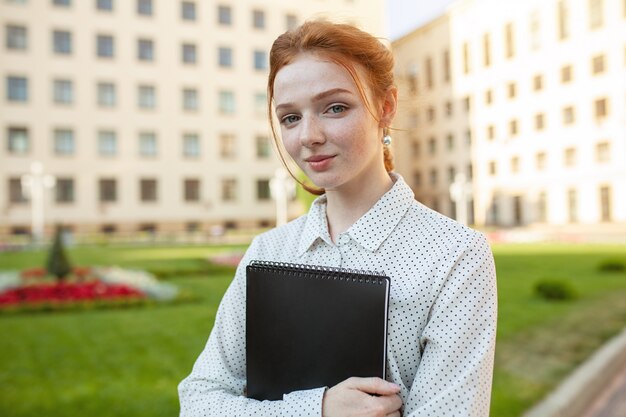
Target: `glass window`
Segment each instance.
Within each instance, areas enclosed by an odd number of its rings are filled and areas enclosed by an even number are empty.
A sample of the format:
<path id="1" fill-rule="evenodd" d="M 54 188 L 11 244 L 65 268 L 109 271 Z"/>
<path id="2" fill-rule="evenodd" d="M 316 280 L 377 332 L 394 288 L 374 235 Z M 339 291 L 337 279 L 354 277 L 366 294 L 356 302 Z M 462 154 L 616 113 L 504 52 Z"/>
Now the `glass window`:
<path id="1" fill-rule="evenodd" d="M 183 90 L 183 110 L 191 110 L 193 111 L 198 110 L 199 105 L 198 102 L 198 91 L 195 89 L 188 88 Z"/>
<path id="2" fill-rule="evenodd" d="M 6 37 L 6 48 L 13 50 L 23 50 L 27 49 L 27 28 L 23 26 L 11 25 L 7 25 L 5 29 Z"/>
<path id="3" fill-rule="evenodd" d="M 196 49 L 196 45 L 194 44 L 183 44 L 182 47 L 182 62 L 188 64 L 194 64 L 197 62 Z"/>
<path id="4" fill-rule="evenodd" d="M 97 56 L 100 57 L 110 58 L 114 56 L 114 38 L 110 35 L 97 35 Z"/>
<path id="5" fill-rule="evenodd" d="M 254 94 L 254 110 L 255 114 L 260 116 L 264 116 L 266 115 L 267 101 L 267 94 L 264 92 L 258 92 Z"/>
<path id="6" fill-rule="evenodd" d="M 75 201 L 74 184 L 74 180 L 71 178 L 57 178 L 55 184 L 55 203 L 71 203 Z"/>
<path id="7" fill-rule="evenodd" d="M 438 172 L 436 168 L 432 168 L 429 173 L 430 183 L 431 186 L 435 186 L 437 184 L 438 180 Z"/>
<path id="8" fill-rule="evenodd" d="M 256 135 L 256 152 L 257 158 L 262 159 L 268 159 L 271 155 L 271 148 L 270 137 L 263 135 Z"/>
<path id="9" fill-rule="evenodd" d="M 546 192 L 541 192 L 538 194 L 537 201 L 537 220 L 540 222 L 546 222 L 547 218 L 547 196 Z"/>
<path id="10" fill-rule="evenodd" d="M 72 34 L 68 31 L 55 30 L 53 33 L 53 49 L 54 53 L 59 54 L 71 54 L 72 50 Z"/>
<path id="11" fill-rule="evenodd" d="M 516 173 L 520 172 L 519 171 L 520 162 L 520 158 L 516 156 L 512 158 L 511 159 L 511 172 Z"/>
<path id="12" fill-rule="evenodd" d="M 563 83 L 567 83 L 571 81 L 572 79 L 572 66 L 570 65 L 566 65 L 561 68 L 561 82 Z"/>
<path id="13" fill-rule="evenodd" d="M 514 35 L 513 24 L 509 23 L 505 25 L 505 57 L 510 58 L 514 57 L 515 53 Z"/>
<path id="14" fill-rule="evenodd" d="M 488 165 L 488 169 L 489 175 L 493 175 L 492 176 L 497 174 L 497 162 L 495 161 L 490 161 Z"/>
<path id="15" fill-rule="evenodd" d="M 219 91 L 219 109 L 221 113 L 228 114 L 234 114 L 236 110 L 235 97 L 234 93 L 231 91 Z"/>
<path id="16" fill-rule="evenodd" d="M 113 156 L 117 154 L 117 136 L 115 132 L 106 130 L 108 131 L 98 131 L 98 151 L 99 155 L 104 156 Z"/>
<path id="17" fill-rule="evenodd" d="M 491 48 L 490 35 L 487 33 L 483 35 L 483 65 L 488 68 L 491 64 Z"/>
<path id="18" fill-rule="evenodd" d="M 450 80 L 450 55 L 449 50 L 445 50 L 443 54 L 443 60 L 444 64 L 443 65 L 444 77 L 443 77 L 445 82 L 449 82 Z"/>
<path id="19" fill-rule="evenodd" d="M 601 186 L 599 190 L 600 194 L 600 205 L 601 221 L 609 222 L 612 218 L 612 205 L 611 188 L 608 186 Z"/>
<path id="20" fill-rule="evenodd" d="M 227 68 L 232 67 L 233 64 L 232 59 L 232 49 L 229 47 L 220 47 L 218 50 L 218 65 L 221 67 Z"/>
<path id="21" fill-rule="evenodd" d="M 232 10 L 230 6 L 223 5 L 219 5 L 218 8 L 218 22 L 220 25 L 229 26 L 232 24 Z"/>
<path id="22" fill-rule="evenodd" d="M 491 89 L 485 91 L 485 104 L 489 105 L 492 103 L 493 99 L 493 94 Z"/>
<path id="23" fill-rule="evenodd" d="M 156 97 L 155 86 L 141 85 L 138 88 L 138 106 L 143 109 L 154 109 L 156 106 Z"/>
<path id="24" fill-rule="evenodd" d="M 29 200 L 22 186 L 21 178 L 18 177 L 8 178 L 9 202 L 15 204 L 22 204 L 28 202 Z"/>
<path id="25" fill-rule="evenodd" d="M 601 142 L 603 143 L 598 143 L 596 146 L 596 161 L 600 163 L 610 162 L 611 151 L 610 148 L 610 143 L 606 142 Z"/>
<path id="26" fill-rule="evenodd" d="M 518 124 L 517 120 L 514 119 L 509 122 L 509 132 L 510 136 L 514 136 L 518 134 Z"/>
<path id="27" fill-rule="evenodd" d="M 200 201 L 200 179 L 188 179 L 190 178 L 184 180 L 184 193 L 183 197 L 185 202 L 196 202 Z"/>
<path id="28" fill-rule="evenodd" d="M 237 179 L 233 178 L 222 179 L 221 185 L 222 191 L 222 201 L 235 201 L 237 198 Z"/>
<path id="29" fill-rule="evenodd" d="M 98 183 L 99 195 L 99 202 L 117 202 L 117 181 L 114 179 L 107 178 L 105 179 L 99 179 Z"/>
<path id="30" fill-rule="evenodd" d="M 220 154 L 221 158 L 226 159 L 232 159 L 236 157 L 236 137 L 232 134 L 221 134 L 219 144 L 220 142 Z"/>
<path id="31" fill-rule="evenodd" d="M 146 157 L 155 157 L 157 154 L 157 142 L 156 135 L 151 132 L 144 132 L 139 134 L 139 155 Z"/>
<path id="32" fill-rule="evenodd" d="M 569 13 L 568 0 L 560 0 L 557 6 L 558 32 L 558 36 L 560 40 L 566 40 L 569 36 Z"/>
<path id="33" fill-rule="evenodd" d="M 58 79 L 53 81 L 53 101 L 58 104 L 71 104 L 73 101 L 73 84 L 71 80 Z"/>
<path id="34" fill-rule="evenodd" d="M 536 91 L 541 91 L 543 88 L 543 76 L 541 75 L 535 75 L 533 78 L 533 90 Z"/>
<path id="35" fill-rule="evenodd" d="M 157 193 L 157 180 L 152 178 L 141 178 L 140 181 L 140 202 L 156 202 L 158 198 Z"/>
<path id="36" fill-rule="evenodd" d="M 257 9 L 252 11 L 252 18 L 253 28 L 258 29 L 264 29 L 265 27 L 265 12 Z"/>
<path id="37" fill-rule="evenodd" d="M 495 137 L 495 126 L 493 125 L 489 125 L 487 128 L 487 137 L 489 140 L 493 140 Z"/>
<path id="38" fill-rule="evenodd" d="M 97 86 L 98 105 L 102 107 L 111 107 L 115 106 L 116 102 L 116 88 L 113 83 L 105 82 L 100 82 Z"/>
<path id="39" fill-rule="evenodd" d="M 470 70 L 470 58 L 469 43 L 465 42 L 463 45 L 462 51 L 463 57 L 463 71 L 465 74 L 469 74 Z"/>
<path id="40" fill-rule="evenodd" d="M 184 20 L 191 21 L 195 21 L 196 19 L 196 4 L 193 2 L 187 1 L 183 1 L 181 4 L 181 18 Z"/>
<path id="41" fill-rule="evenodd" d="M 608 102 L 606 98 L 602 98 L 600 99 L 596 99 L 594 102 L 594 114 L 596 121 L 600 121 L 608 116 Z"/>
<path id="42" fill-rule="evenodd" d="M 16 76 L 8 76 L 6 80 L 7 80 L 7 100 L 11 101 L 20 102 L 24 102 L 28 100 L 28 80 L 26 77 Z"/>
<path id="43" fill-rule="evenodd" d="M 137 0 L 137 12 L 139 15 L 150 16 L 153 14 L 153 7 L 152 0 Z"/>
<path id="44" fill-rule="evenodd" d="M 567 193 L 568 207 L 568 220 L 571 224 L 578 221 L 578 206 L 577 201 L 578 201 L 576 189 L 569 189 Z"/>
<path id="45" fill-rule="evenodd" d="M 541 45 L 541 25 L 539 12 L 535 10 L 532 13 L 530 17 L 530 22 L 531 44 L 531 50 L 538 50 Z"/>
<path id="46" fill-rule="evenodd" d="M 56 129 L 54 132 L 54 150 L 55 154 L 60 155 L 73 155 L 75 151 L 75 147 L 74 136 L 73 131 L 68 129 Z"/>
<path id="47" fill-rule="evenodd" d="M 254 68 L 256 70 L 266 70 L 267 68 L 267 55 L 265 51 L 262 51 L 256 50 L 253 52 Z"/>
<path id="48" fill-rule="evenodd" d="M 593 75 L 603 73 L 605 70 L 605 56 L 603 55 L 597 55 L 592 58 L 592 71 Z"/>
<path id="49" fill-rule="evenodd" d="M 266 201 L 271 199 L 270 186 L 270 180 L 266 179 L 260 179 L 256 182 L 257 188 L 257 200 L 262 201 Z"/>
<path id="50" fill-rule="evenodd" d="M 96 8 L 99 10 L 108 11 L 112 11 L 113 9 L 113 0 L 97 0 L 96 3 Z"/>
<path id="51" fill-rule="evenodd" d="M 450 150 L 454 149 L 454 137 L 452 134 L 448 134 L 446 137 L 446 141 L 447 149 Z"/>
<path id="52" fill-rule="evenodd" d="M 547 162 L 547 157 L 545 152 L 540 152 L 535 155 L 536 168 L 539 170 L 543 170 L 546 168 Z"/>
<path id="53" fill-rule="evenodd" d="M 428 89 L 432 89 L 434 85 L 433 70 L 433 66 L 432 59 L 431 57 L 427 57 L 424 65 L 425 71 L 426 85 Z"/>
<path id="54" fill-rule="evenodd" d="M 188 133 L 183 136 L 183 156 L 189 158 L 198 158 L 200 155 L 200 141 L 198 135 L 194 133 Z"/>
<path id="55" fill-rule="evenodd" d="M 569 125 L 574 123 L 575 121 L 575 116 L 574 107 L 572 106 L 568 106 L 563 108 L 562 112 L 563 122 L 564 125 Z"/>
<path id="56" fill-rule="evenodd" d="M 28 130 L 26 128 L 18 127 L 8 127 L 7 145 L 7 149 L 9 153 L 14 154 L 25 154 L 29 152 L 30 146 L 28 134 Z"/>
<path id="57" fill-rule="evenodd" d="M 564 152 L 564 162 L 565 166 L 570 167 L 571 167 L 575 166 L 576 162 L 576 149 L 574 148 L 566 148 Z"/>
<path id="58" fill-rule="evenodd" d="M 589 0 L 589 25 L 591 29 L 595 29 L 603 27 L 603 0 Z"/>
<path id="59" fill-rule="evenodd" d="M 67 7 L 71 5 L 71 1 L 69 0 L 53 0 L 53 5 L 58 6 L 63 6 Z"/>
<path id="60" fill-rule="evenodd" d="M 516 96 L 516 84 L 513 82 L 507 84 L 507 94 L 509 99 L 515 98 Z"/>
<path id="61" fill-rule="evenodd" d="M 154 44 L 152 40 L 146 39 L 139 39 L 137 43 L 137 59 L 143 61 L 154 61 Z"/>
<path id="62" fill-rule="evenodd" d="M 445 106 L 445 113 L 447 117 L 451 117 L 453 114 L 453 103 L 450 101 L 446 101 Z"/>
<path id="63" fill-rule="evenodd" d="M 543 130 L 545 127 L 545 117 L 543 113 L 539 113 L 535 115 L 535 129 L 538 130 Z"/>
<path id="64" fill-rule="evenodd" d="M 428 144 L 429 153 L 432 155 L 436 154 L 436 139 L 433 137 L 429 139 Z"/>

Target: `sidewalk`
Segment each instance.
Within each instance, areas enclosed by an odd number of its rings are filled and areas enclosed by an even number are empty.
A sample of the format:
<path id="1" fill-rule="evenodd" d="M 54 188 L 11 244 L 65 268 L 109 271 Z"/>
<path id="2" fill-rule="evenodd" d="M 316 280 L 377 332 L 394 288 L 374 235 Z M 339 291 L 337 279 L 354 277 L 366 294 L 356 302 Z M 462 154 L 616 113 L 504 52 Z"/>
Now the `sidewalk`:
<path id="1" fill-rule="evenodd" d="M 605 392 L 603 392 L 586 412 L 580 417 L 626 417 L 626 366 L 624 366 L 620 373 L 607 385 Z"/>

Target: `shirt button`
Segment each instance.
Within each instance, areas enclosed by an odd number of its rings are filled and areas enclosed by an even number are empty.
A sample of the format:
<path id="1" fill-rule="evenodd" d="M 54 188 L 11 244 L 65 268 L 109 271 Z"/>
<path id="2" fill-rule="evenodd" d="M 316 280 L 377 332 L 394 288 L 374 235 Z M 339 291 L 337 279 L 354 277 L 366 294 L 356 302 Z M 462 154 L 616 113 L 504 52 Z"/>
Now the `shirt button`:
<path id="1" fill-rule="evenodd" d="M 350 237 L 347 235 L 341 235 L 338 240 L 338 242 L 340 245 L 344 245 L 348 243 L 350 241 Z"/>

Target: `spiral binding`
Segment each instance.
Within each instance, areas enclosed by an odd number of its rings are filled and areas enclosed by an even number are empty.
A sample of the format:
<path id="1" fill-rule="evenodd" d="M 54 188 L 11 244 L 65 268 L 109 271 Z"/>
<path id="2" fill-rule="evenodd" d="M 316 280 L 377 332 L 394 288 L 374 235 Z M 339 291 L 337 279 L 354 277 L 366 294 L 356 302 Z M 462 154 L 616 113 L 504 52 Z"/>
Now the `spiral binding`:
<path id="1" fill-rule="evenodd" d="M 254 260 L 249 263 L 249 267 L 252 267 L 276 273 L 302 277 L 317 277 L 344 281 L 342 280 L 365 283 L 382 284 L 388 279 L 385 274 L 377 271 L 371 271 L 356 269 L 314 265 L 300 264 L 284 262 Z"/>

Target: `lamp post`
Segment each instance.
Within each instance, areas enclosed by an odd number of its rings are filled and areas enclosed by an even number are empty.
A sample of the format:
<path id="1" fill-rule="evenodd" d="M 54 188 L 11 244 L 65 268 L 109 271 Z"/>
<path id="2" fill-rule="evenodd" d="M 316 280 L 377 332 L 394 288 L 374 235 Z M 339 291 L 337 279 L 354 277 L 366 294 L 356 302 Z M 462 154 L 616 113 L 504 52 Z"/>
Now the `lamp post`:
<path id="1" fill-rule="evenodd" d="M 25 195 L 30 197 L 31 213 L 31 228 L 33 241 L 37 244 L 41 242 L 43 237 L 45 213 L 44 206 L 44 201 L 45 189 L 53 188 L 57 180 L 54 176 L 44 173 L 42 162 L 37 161 L 33 161 L 30 167 L 30 174 L 22 175 L 21 180 L 22 191 Z"/>
<path id="2" fill-rule="evenodd" d="M 467 206 L 472 194 L 472 186 L 471 182 L 468 182 L 464 173 L 456 173 L 454 182 L 450 186 L 449 190 L 452 201 L 456 203 L 457 207 L 457 221 L 464 225 L 468 225 Z"/>

